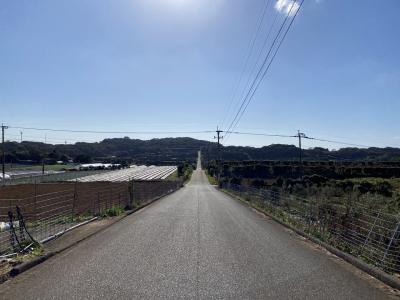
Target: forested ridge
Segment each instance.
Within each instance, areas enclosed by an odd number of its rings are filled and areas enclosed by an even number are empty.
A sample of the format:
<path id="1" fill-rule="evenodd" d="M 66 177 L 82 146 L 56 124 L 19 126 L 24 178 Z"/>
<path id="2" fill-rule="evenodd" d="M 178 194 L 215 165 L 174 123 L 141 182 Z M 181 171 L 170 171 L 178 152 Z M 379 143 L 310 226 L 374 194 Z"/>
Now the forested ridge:
<path id="1" fill-rule="evenodd" d="M 203 158 L 207 161 L 214 160 L 218 157 L 216 143 L 185 137 L 181 138 L 167 138 L 144 140 L 125 138 L 113 138 L 94 143 L 56 144 L 47 144 L 39 142 L 5 142 L 6 162 L 40 162 L 44 160 L 49 162 L 62 160 L 78 162 L 109 161 L 127 160 L 140 163 L 154 163 L 184 161 L 192 161 L 196 159 L 198 150 L 202 150 Z M 344 148 L 337 150 L 331 150 L 319 147 L 310 149 L 303 149 L 303 159 L 311 161 L 328 161 L 332 160 L 361 161 L 400 161 L 400 148 L 370 148 L 366 149 L 354 148 Z M 299 148 L 293 145 L 273 144 L 259 148 L 236 146 L 221 147 L 221 156 L 223 160 L 233 161 L 264 160 L 277 160 L 294 161 L 299 159 Z"/>

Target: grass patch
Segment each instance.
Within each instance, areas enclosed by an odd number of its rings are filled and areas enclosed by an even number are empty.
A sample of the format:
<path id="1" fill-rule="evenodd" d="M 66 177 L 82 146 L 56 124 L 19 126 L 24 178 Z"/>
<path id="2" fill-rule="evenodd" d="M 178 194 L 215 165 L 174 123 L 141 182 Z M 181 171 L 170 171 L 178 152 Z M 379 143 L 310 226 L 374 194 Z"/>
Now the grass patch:
<path id="1" fill-rule="evenodd" d="M 209 182 L 211 185 L 218 185 L 218 183 L 217 179 L 209 174 L 207 170 L 206 172 L 205 172 Z"/>
<path id="2" fill-rule="evenodd" d="M 107 209 L 102 212 L 102 216 L 105 217 L 111 217 L 118 216 L 124 213 L 124 209 L 121 209 L 123 208 L 117 206 L 113 206 L 113 207 Z"/>
<path id="3" fill-rule="evenodd" d="M 0 262 L 0 284 L 9 278 L 9 273 L 13 267 L 14 267 L 22 263 L 30 260 L 34 258 L 43 254 L 44 250 L 42 246 L 38 243 L 35 243 L 29 247 L 29 252 L 27 253 L 20 253 L 15 256 L 8 259 L 5 259 Z M 29 241 L 25 242 L 21 245 L 22 247 L 30 245 Z"/>
<path id="4" fill-rule="evenodd" d="M 170 175 L 165 179 L 167 180 L 173 180 L 173 181 L 178 179 L 178 171 L 176 171 Z"/>

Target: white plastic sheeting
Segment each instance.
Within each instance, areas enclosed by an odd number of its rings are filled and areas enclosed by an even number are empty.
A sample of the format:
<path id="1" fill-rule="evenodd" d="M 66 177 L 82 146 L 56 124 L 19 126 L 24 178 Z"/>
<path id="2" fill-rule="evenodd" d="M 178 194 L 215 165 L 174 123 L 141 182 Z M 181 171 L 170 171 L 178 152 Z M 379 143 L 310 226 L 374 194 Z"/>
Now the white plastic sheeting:
<path id="1" fill-rule="evenodd" d="M 138 166 L 134 165 L 129 168 L 125 169 L 112 171 L 100 174 L 97 174 L 83 177 L 76 179 L 80 182 L 92 182 L 101 181 L 122 182 L 132 180 L 148 180 L 165 179 L 172 174 L 177 171 L 177 166 Z"/>

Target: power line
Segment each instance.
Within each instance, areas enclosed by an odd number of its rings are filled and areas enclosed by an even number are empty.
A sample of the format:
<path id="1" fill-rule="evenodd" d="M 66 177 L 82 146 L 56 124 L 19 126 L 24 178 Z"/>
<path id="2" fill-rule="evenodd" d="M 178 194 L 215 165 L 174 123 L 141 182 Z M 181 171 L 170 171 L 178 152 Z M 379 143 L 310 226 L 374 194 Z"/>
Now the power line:
<path id="1" fill-rule="evenodd" d="M 242 102 L 236 114 L 230 124 L 227 131 L 231 130 L 232 126 L 236 120 L 246 101 L 250 93 L 258 79 L 266 63 L 267 62 L 271 52 L 288 18 L 290 12 L 288 12 L 288 13 L 282 24 L 269 49 L 255 77 L 252 82 L 246 95 L 245 94 L 246 89 L 250 82 L 251 75 L 254 71 L 254 70 L 257 65 L 259 58 L 257 60 L 255 66 L 252 71 L 246 84 L 241 95 L 241 98 L 243 98 Z M 264 47 L 268 41 L 269 37 L 270 34 L 274 25 L 274 23 L 273 23 L 263 46 Z M 275 18 L 274 22 L 277 19 Z M 228 135 L 227 139 L 230 136 Z M 275 15 L 278 16 L 278 14 Z"/>
<path id="2" fill-rule="evenodd" d="M 196 134 L 211 133 L 215 131 L 105 131 L 85 130 L 81 130 L 61 129 L 43 128 L 27 127 L 23 127 L 9 126 L 9 128 L 18 129 L 29 130 L 44 131 L 59 132 L 80 133 L 106 134 Z"/>
<path id="3" fill-rule="evenodd" d="M 36 130 L 41 131 L 62 132 L 83 133 L 87 133 L 122 134 L 146 134 L 157 133 L 161 134 L 182 133 L 212 133 L 216 131 L 210 131 L 212 130 L 196 131 L 146 131 L 127 132 L 119 131 L 106 131 L 84 130 L 53 129 L 49 128 L 22 127 L 5 126 L 4 125 L 4 129 L 15 129 Z M 269 137 L 292 138 L 298 138 L 298 134 L 294 135 L 290 135 L 269 133 L 247 132 L 231 131 L 224 131 L 220 130 L 221 134 L 223 131 L 227 135 L 233 134 L 238 135 L 263 136 Z M 333 140 L 315 137 L 304 136 L 303 138 L 311 140 L 336 144 L 358 147 L 367 148 L 372 148 L 375 146 L 370 146 L 361 144 L 351 143 L 346 142 L 337 140 Z M 49 141 L 64 141 L 87 142 L 97 142 L 92 140 L 78 140 L 67 138 L 48 138 Z M 43 137 L 26 136 L 23 137 L 41 140 L 43 141 Z M 19 135 L 13 134 L 6 134 L 10 136 L 19 137 Z M 16 138 L 13 140 L 17 140 Z"/>
<path id="4" fill-rule="evenodd" d="M 82 139 L 78 140 L 71 138 L 59 138 L 49 137 L 51 138 L 46 137 L 46 140 L 49 141 L 59 141 L 66 142 L 64 141 L 75 142 L 86 142 L 93 143 L 91 142 L 96 142 L 99 140 L 90 140 L 86 139 L 84 140 Z M 43 142 L 44 138 L 39 136 L 28 136 L 24 135 L 24 142 Z M 20 135 L 14 134 L 7 134 L 7 138 L 9 136 L 14 137 L 14 138 L 8 140 L 17 141 L 18 141 L 17 137 L 21 136 Z M 20 141 L 22 142 L 22 138 Z"/>
<path id="5" fill-rule="evenodd" d="M 267 64 L 270 55 L 281 34 L 282 33 L 287 21 L 291 15 L 293 8 L 297 2 L 294 0 L 276 36 L 269 50 L 267 55 L 264 60 L 262 65 L 259 70 L 253 82 L 237 113 L 229 126 L 228 131 L 236 127 L 242 117 L 255 94 L 258 88 L 265 77 L 278 52 L 294 21 L 304 2 L 304 0 L 302 0 L 296 9 L 296 11 L 292 18 L 283 35 L 269 63 Z M 264 70 L 265 64 L 267 66 Z M 227 138 L 229 138 L 229 134 Z"/>
<path id="6" fill-rule="evenodd" d="M 242 111 L 239 110 L 240 114 L 235 123 L 234 119 L 235 125 L 234 123 L 233 128 L 237 128 L 236 127 L 247 109 L 247 108 L 254 96 L 261 83 L 265 77 L 277 54 L 283 42 L 293 23 L 304 1 L 302 0 L 289 24 L 274 53 L 269 63 L 265 69 L 261 77 L 257 83 L 257 78 L 252 82 L 257 84 L 256 85 L 253 90 L 253 84 L 250 89 L 243 102 L 243 105 L 247 101 Z M 263 65 L 260 69 L 261 71 L 267 61 L 272 49 L 273 49 L 275 43 L 280 34 L 282 29 L 283 29 L 286 22 L 290 16 L 293 8 L 297 0 L 294 0 L 290 9 L 287 14 L 285 19 L 268 53 Z M 259 75 L 258 72 L 257 76 Z"/>
<path id="7" fill-rule="evenodd" d="M 275 13 L 275 16 L 267 34 L 263 44 L 262 47 L 261 47 L 254 65 L 249 74 L 247 81 L 241 94 L 239 100 L 244 98 L 243 97 L 245 96 L 246 88 L 250 86 L 253 75 L 254 74 L 256 73 L 256 69 L 258 65 L 264 51 L 265 50 L 270 37 L 279 15 L 279 13 Z"/>
<path id="8" fill-rule="evenodd" d="M 370 146 L 358 144 L 344 142 L 332 140 L 323 139 L 310 137 L 304 137 L 307 139 L 319 141 L 324 142 L 339 144 L 344 145 L 357 147 L 366 148 L 375 148 L 372 146 Z"/>
<path id="9" fill-rule="evenodd" d="M 244 132 L 230 131 L 225 131 L 225 133 L 229 134 L 246 135 L 259 136 L 276 137 L 290 138 L 297 137 L 296 135 L 289 135 L 277 134 L 259 133 Z"/>
<path id="10" fill-rule="evenodd" d="M 224 124 L 226 120 L 229 115 L 232 105 L 233 104 L 242 81 L 244 75 L 253 52 L 255 44 L 261 30 L 264 19 L 271 0 L 267 0 L 262 13 L 258 21 L 258 25 L 254 35 L 253 36 L 252 40 L 250 42 L 248 49 L 248 53 L 244 63 L 243 69 L 242 70 L 238 81 L 235 88 L 229 104 L 225 114 L 225 116 L 221 125 L 224 126 Z"/>
<path id="11" fill-rule="evenodd" d="M 306 136 L 307 135 L 302 134 L 302 138 L 308 139 L 309 140 L 313 140 L 317 141 L 344 145 L 357 147 L 366 148 L 372 148 L 375 146 L 371 146 L 360 144 L 350 143 L 342 141 L 326 139 L 319 138 Z M 298 134 L 294 135 L 273 134 L 265 133 L 242 132 L 233 131 L 227 132 L 226 130 L 225 133 L 240 135 L 262 136 L 271 137 L 293 138 L 298 138 Z"/>
<path id="12" fill-rule="evenodd" d="M 239 108 L 236 114 L 230 124 L 227 131 L 229 132 L 237 119 L 245 104 L 252 90 L 260 76 L 264 68 L 275 45 L 288 19 L 296 0 L 292 3 L 292 5 L 289 12 L 288 11 L 286 16 L 273 41 L 265 58 L 250 87 Z M 229 133 L 227 137 L 228 139 L 229 135 Z"/>

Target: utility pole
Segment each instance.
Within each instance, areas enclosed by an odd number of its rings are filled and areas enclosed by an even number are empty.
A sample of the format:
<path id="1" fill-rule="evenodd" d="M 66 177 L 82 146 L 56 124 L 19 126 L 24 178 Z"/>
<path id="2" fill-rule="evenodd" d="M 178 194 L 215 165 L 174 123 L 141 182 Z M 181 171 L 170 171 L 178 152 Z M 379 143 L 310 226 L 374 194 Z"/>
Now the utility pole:
<path id="1" fill-rule="evenodd" d="M 218 125 L 216 130 L 217 136 L 214 136 L 214 139 L 217 139 L 217 178 L 219 183 L 220 177 L 220 164 L 221 158 L 220 149 L 221 143 L 220 145 L 220 140 L 223 139 L 223 135 L 222 137 L 221 134 L 223 131 L 218 128 Z"/>
<path id="2" fill-rule="evenodd" d="M 300 132 L 300 130 L 298 130 L 298 135 L 297 133 L 299 144 L 299 162 L 301 166 L 302 164 L 302 140 L 301 142 L 302 137 L 305 137 L 305 134 Z"/>
<path id="3" fill-rule="evenodd" d="M 307 136 L 303 133 L 299 131 L 301 130 L 298 130 L 298 134 L 297 135 L 299 142 L 299 158 L 300 168 L 301 178 L 303 177 L 302 174 L 303 159 L 302 150 L 302 138 L 307 138 Z"/>
<path id="4" fill-rule="evenodd" d="M 5 133 L 5 129 L 8 129 L 8 126 L 6 126 L 2 123 L 1 127 L 2 129 L 2 180 L 4 184 L 5 178 L 5 142 L 4 137 Z"/>
<path id="5" fill-rule="evenodd" d="M 22 144 L 23 138 L 23 133 L 24 132 L 20 131 L 20 140 Z"/>

